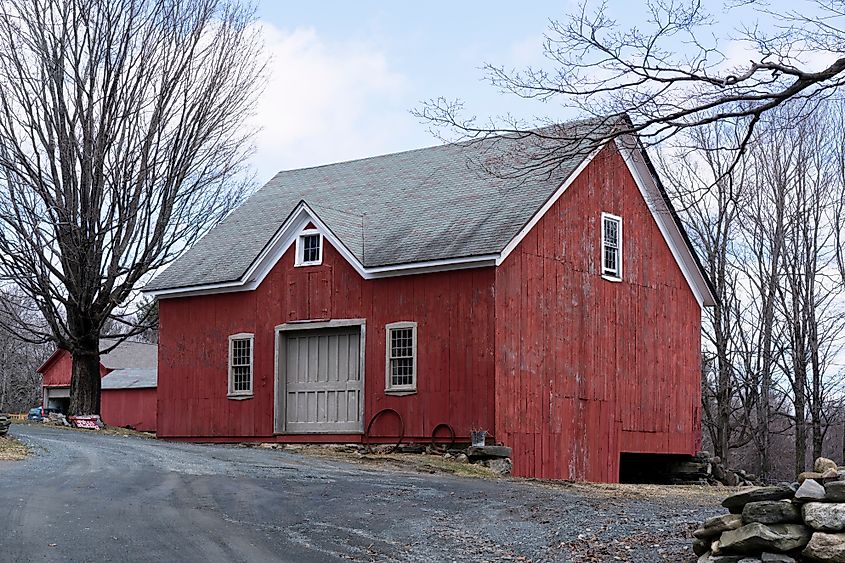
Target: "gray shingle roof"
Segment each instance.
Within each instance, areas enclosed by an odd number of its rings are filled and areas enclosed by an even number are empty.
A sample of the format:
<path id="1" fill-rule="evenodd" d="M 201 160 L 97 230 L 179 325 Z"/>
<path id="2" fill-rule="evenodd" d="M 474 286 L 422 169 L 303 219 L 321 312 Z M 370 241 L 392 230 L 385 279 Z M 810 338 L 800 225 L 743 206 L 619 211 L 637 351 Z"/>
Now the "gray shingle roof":
<path id="1" fill-rule="evenodd" d="M 302 200 L 366 268 L 499 253 L 584 159 L 593 145 L 588 139 L 596 129 L 595 119 L 544 128 L 554 140 L 532 137 L 521 139 L 502 137 L 480 141 L 439 146 L 304 169 L 281 171 L 144 289 L 159 290 L 239 280 Z M 546 153 L 551 141 L 563 154 L 552 169 L 531 159 Z M 525 163 L 537 164 L 543 170 L 525 174 Z M 546 150 L 538 153 L 537 146 L 542 144 Z M 561 143 L 561 138 L 576 140 Z"/>
<path id="2" fill-rule="evenodd" d="M 153 369 L 157 367 L 157 344 L 133 341 L 126 340 L 109 352 L 100 356 L 100 362 L 104 367 L 115 370 L 129 368 L 142 368 Z M 107 348 L 113 344 L 112 340 L 102 339 L 101 344 L 101 348 Z"/>
<path id="3" fill-rule="evenodd" d="M 157 369 L 153 368 L 146 368 L 142 369 L 136 368 L 128 368 L 126 369 L 118 369 L 104 376 L 101 381 L 101 388 L 105 390 L 112 389 L 124 389 L 153 388 L 157 387 Z"/>

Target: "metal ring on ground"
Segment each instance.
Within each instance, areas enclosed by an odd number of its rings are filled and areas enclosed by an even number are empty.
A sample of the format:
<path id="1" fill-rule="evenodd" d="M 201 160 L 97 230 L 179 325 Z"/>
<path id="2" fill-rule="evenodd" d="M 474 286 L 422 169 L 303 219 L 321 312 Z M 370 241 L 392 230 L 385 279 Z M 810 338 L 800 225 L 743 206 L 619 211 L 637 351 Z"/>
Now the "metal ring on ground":
<path id="1" fill-rule="evenodd" d="M 452 427 L 447 423 L 440 423 L 433 428 L 431 435 L 431 443 L 433 448 L 439 447 L 436 441 L 436 432 L 442 428 L 445 428 L 449 430 L 450 434 L 450 440 L 446 448 L 447 449 L 455 444 L 455 433 Z"/>
<path id="2" fill-rule="evenodd" d="M 371 418 L 363 437 L 365 441 L 364 443 L 368 452 L 371 452 L 370 437 L 370 432 L 375 421 L 382 415 L 386 413 L 392 413 L 396 415 L 400 423 L 400 430 L 398 439 L 396 443 L 387 453 L 392 453 L 396 451 L 404 439 L 404 420 L 399 412 L 392 408 L 385 408 L 377 412 L 372 418 Z"/>

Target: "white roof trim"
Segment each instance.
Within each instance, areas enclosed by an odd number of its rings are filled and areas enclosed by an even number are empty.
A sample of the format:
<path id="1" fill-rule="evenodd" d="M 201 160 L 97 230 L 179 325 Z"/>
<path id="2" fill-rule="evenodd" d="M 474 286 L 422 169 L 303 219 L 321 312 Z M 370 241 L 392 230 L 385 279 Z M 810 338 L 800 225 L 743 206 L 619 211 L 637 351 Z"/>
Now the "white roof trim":
<path id="1" fill-rule="evenodd" d="M 366 268 L 334 235 L 306 203 L 301 202 L 252 264 L 240 280 L 213 284 L 149 291 L 150 295 L 160 298 L 189 296 L 253 290 L 261 283 L 269 272 L 295 242 L 301 232 L 309 223 L 313 223 L 316 228 L 364 279 L 369 279 L 489 266 L 495 266 L 498 254 L 494 254 Z"/>
<path id="2" fill-rule="evenodd" d="M 644 158 L 637 141 L 629 136 L 615 139 L 616 144 L 659 229 L 683 275 L 700 306 L 714 306 L 716 302 L 707 282 L 681 232 L 665 202 L 659 187 Z"/>
<path id="3" fill-rule="evenodd" d="M 603 147 L 599 147 L 587 156 L 500 253 L 476 256 L 366 268 L 340 241 L 305 202 L 301 202 L 252 264 L 240 280 L 220 283 L 149 291 L 149 294 L 158 298 L 178 297 L 254 290 L 293 244 L 302 230 L 311 222 L 318 230 L 364 279 L 368 279 L 500 265 L 593 160 Z M 678 227 L 667 210 L 662 212 L 655 207 L 655 201 L 662 202 L 662 195 L 638 148 L 629 148 L 617 139 L 617 145 L 664 238 L 699 304 L 709 306 L 716 303 L 699 268 Z"/>

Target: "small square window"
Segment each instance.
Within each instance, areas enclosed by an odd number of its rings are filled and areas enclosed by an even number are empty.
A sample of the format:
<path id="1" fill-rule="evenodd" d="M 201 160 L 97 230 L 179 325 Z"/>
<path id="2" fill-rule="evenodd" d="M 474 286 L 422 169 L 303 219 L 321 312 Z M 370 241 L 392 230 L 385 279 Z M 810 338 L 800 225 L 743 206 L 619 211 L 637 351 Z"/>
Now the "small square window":
<path id="1" fill-rule="evenodd" d="M 614 280 L 621 280 L 622 274 L 622 218 L 617 216 L 606 213 L 602 213 L 601 218 L 602 229 L 601 234 L 601 270 L 602 276 Z"/>
<path id="2" fill-rule="evenodd" d="M 323 236 L 317 231 L 312 229 L 302 232 L 297 239 L 296 248 L 296 266 L 319 265 L 322 261 L 322 250 Z"/>
<path id="3" fill-rule="evenodd" d="M 397 393 L 412 393 L 416 391 L 416 381 L 417 325 L 413 322 L 389 323 L 386 328 L 386 391 Z"/>

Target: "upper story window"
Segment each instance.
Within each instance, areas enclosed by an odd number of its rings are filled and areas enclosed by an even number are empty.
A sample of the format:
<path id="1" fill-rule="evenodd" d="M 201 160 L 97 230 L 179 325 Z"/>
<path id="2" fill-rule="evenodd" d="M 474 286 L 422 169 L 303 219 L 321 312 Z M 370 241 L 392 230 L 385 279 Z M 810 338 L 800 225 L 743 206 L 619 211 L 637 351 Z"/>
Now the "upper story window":
<path id="1" fill-rule="evenodd" d="M 398 322 L 386 325 L 386 391 L 397 393 L 412 393 L 416 391 L 417 347 L 417 322 Z"/>
<path id="2" fill-rule="evenodd" d="M 604 278 L 618 281 L 622 279 L 622 218 L 617 216 L 606 213 L 602 213 L 601 217 L 602 231 L 601 248 L 601 273 Z"/>
<path id="3" fill-rule="evenodd" d="M 253 351 L 254 335 L 249 333 L 242 333 L 229 336 L 229 345 L 228 394 L 230 398 L 236 398 L 251 397 L 253 393 Z"/>
<path id="4" fill-rule="evenodd" d="M 318 265 L 322 263 L 322 257 L 323 237 L 321 233 L 315 229 L 309 229 L 301 232 L 297 239 L 296 246 L 296 255 L 295 266 L 301 266 Z"/>

